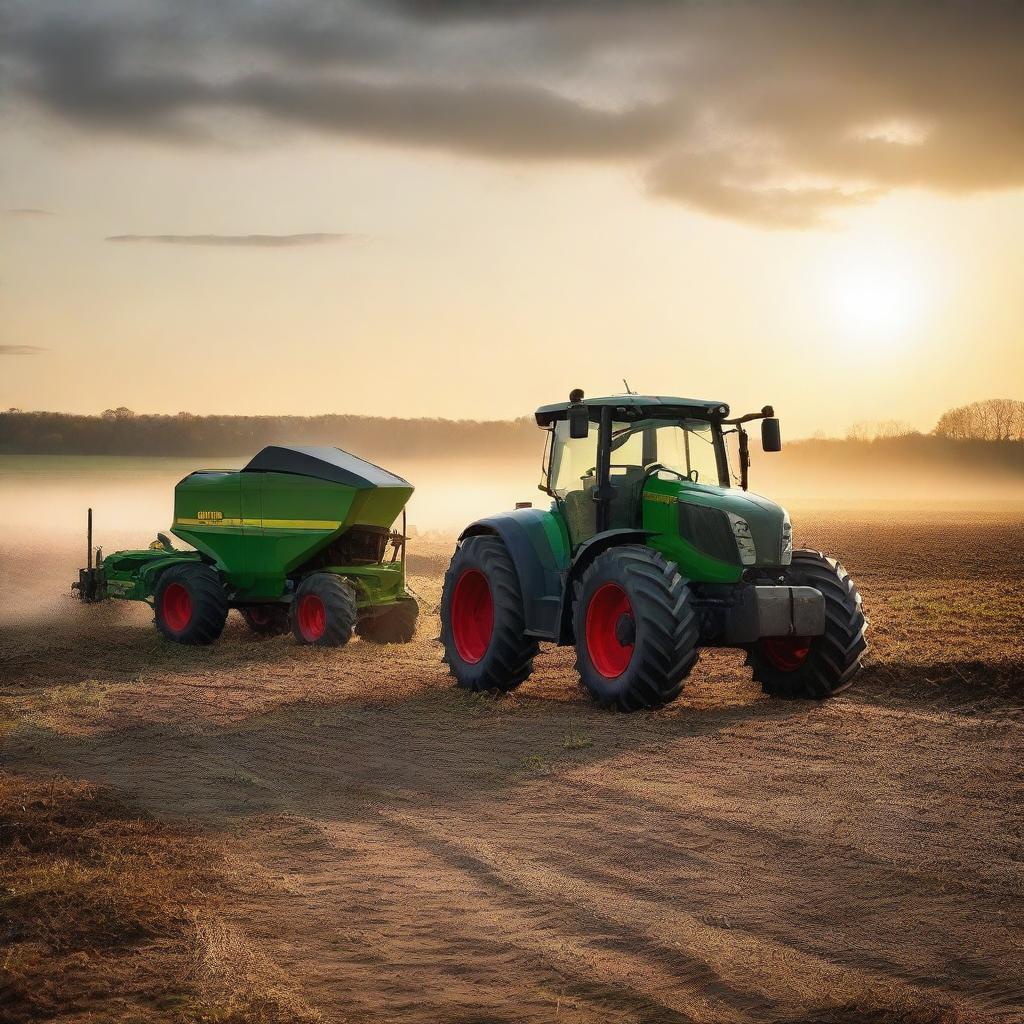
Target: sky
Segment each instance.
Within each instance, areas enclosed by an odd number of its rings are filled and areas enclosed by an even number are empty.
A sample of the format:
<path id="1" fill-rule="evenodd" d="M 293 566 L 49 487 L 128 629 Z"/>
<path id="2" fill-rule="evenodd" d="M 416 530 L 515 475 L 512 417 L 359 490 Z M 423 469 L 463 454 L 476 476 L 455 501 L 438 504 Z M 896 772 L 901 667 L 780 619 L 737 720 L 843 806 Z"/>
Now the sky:
<path id="1" fill-rule="evenodd" d="M 579 386 L 591 395 L 633 390 L 723 400 L 739 412 L 773 403 L 790 435 L 840 434 L 853 422 L 900 419 L 927 430 L 946 408 L 989 397 L 1024 398 L 1024 12 L 1018 3 L 728 2 L 573 0 L 93 0 L 0 0 L 0 406 L 93 413 L 124 404 L 140 412 L 358 414 L 484 418 L 519 417 Z"/>

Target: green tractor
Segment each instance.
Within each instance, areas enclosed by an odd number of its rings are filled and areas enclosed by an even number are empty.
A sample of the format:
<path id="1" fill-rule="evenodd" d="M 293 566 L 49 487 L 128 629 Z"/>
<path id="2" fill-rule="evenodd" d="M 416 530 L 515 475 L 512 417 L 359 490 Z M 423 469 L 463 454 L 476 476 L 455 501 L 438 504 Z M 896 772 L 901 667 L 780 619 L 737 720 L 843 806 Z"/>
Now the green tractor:
<path id="1" fill-rule="evenodd" d="M 292 631 L 299 643 L 342 646 L 354 633 L 377 642 L 408 642 L 415 632 L 419 607 L 405 587 L 405 506 L 414 489 L 408 481 L 335 447 L 265 447 L 241 470 L 202 470 L 190 474 L 175 486 L 173 534 L 191 546 L 191 550 L 176 549 L 164 533 L 148 549 L 119 551 L 92 561 L 92 512 L 88 524 L 88 562 L 73 587 L 85 603 L 113 598 L 144 601 L 153 605 L 157 629 L 168 639 L 183 644 L 206 644 L 220 637 L 230 608 L 237 608 L 253 632 L 272 636 Z M 400 513 L 402 532 L 391 530 Z"/>
<path id="2" fill-rule="evenodd" d="M 529 677 L 541 641 L 576 646 L 576 667 L 586 689 L 600 705 L 627 710 L 657 707 L 676 698 L 702 647 L 740 647 L 765 693 L 782 698 L 828 698 L 849 686 L 862 661 L 866 624 L 859 593 L 841 564 L 817 551 L 793 550 L 791 522 L 782 506 L 747 492 L 749 449 L 745 422 L 761 419 L 763 450 L 781 451 L 779 423 L 771 409 L 731 419 L 725 403 L 631 394 L 585 400 L 582 391 L 573 390 L 569 401 L 538 408 L 535 421 L 547 432 L 541 489 L 554 499 L 547 510 L 524 507 L 474 522 L 462 532 L 444 581 L 441 610 L 444 657 L 459 686 L 473 690 L 511 690 Z M 736 442 L 737 481 L 730 469 L 729 436 Z"/>

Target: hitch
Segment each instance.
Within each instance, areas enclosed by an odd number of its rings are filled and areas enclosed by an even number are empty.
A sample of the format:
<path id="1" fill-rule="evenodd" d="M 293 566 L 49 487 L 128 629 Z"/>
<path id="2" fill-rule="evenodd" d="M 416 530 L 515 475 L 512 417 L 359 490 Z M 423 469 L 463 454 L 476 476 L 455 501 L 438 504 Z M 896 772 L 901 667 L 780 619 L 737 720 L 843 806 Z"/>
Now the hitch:
<path id="1" fill-rule="evenodd" d="M 106 596 L 104 580 L 102 569 L 102 554 L 97 557 L 96 565 L 93 564 L 93 509 L 89 508 L 87 514 L 87 564 L 85 568 L 79 570 L 79 579 L 71 585 L 72 592 L 76 592 L 80 600 L 84 603 L 94 603 L 104 600 Z"/>

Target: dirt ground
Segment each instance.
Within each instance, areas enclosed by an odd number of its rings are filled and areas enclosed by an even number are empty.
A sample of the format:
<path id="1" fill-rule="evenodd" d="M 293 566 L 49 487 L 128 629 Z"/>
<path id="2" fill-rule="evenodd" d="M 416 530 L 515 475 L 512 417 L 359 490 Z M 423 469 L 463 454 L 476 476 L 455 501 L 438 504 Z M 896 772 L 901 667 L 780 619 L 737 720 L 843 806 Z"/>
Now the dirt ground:
<path id="1" fill-rule="evenodd" d="M 239 976 L 286 994 L 297 1016 L 334 1021 L 596 1022 L 1024 1020 L 1024 555 L 1020 514 L 832 515 L 797 517 L 797 542 L 839 555 L 860 585 L 871 621 L 869 662 L 854 688 L 824 705 L 763 698 L 736 652 L 705 652 L 679 701 L 661 711 L 628 716 L 595 710 L 575 683 L 571 650 L 546 649 L 524 687 L 502 699 L 455 690 L 441 661 L 436 610 L 449 545 L 423 542 L 411 556 L 411 575 L 426 611 L 413 644 L 383 648 L 357 640 L 341 651 L 300 648 L 287 638 L 258 639 L 233 615 L 222 642 L 208 649 L 181 649 L 160 640 L 143 605 L 85 607 L 44 596 L 64 587 L 79 563 L 72 548 L 40 554 L 0 545 L 0 683 L 6 772 L 39 780 L 59 775 L 106 787 L 161 824 L 191 828 L 221 851 L 216 924 L 207 926 L 208 950 Z"/>

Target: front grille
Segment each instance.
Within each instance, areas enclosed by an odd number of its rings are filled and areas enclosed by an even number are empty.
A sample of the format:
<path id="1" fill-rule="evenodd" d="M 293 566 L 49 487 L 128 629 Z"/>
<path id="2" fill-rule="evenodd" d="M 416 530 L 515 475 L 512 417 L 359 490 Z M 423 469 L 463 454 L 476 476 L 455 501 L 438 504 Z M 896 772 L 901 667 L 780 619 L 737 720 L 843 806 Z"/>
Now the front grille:
<path id="1" fill-rule="evenodd" d="M 727 516 L 721 510 L 679 501 L 679 534 L 705 555 L 735 565 L 738 561 L 737 547 Z"/>

